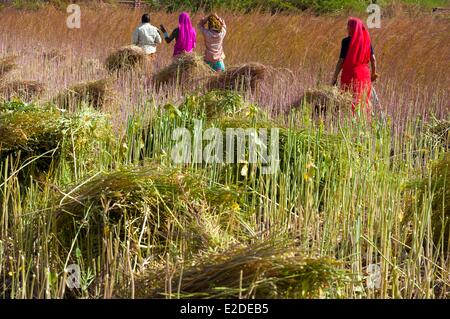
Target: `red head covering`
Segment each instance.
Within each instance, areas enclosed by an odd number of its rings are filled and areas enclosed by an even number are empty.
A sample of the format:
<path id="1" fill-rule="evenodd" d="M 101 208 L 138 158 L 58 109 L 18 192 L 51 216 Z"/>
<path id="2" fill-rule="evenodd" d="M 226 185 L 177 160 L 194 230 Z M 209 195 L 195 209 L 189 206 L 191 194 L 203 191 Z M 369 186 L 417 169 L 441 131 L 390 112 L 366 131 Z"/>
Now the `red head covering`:
<path id="1" fill-rule="evenodd" d="M 344 66 L 353 67 L 369 63 L 370 59 L 371 47 L 371 42 L 369 33 L 367 29 L 361 20 L 357 18 L 350 18 L 348 21 L 349 36 L 351 37 L 351 41 L 349 47 L 344 63 Z"/>

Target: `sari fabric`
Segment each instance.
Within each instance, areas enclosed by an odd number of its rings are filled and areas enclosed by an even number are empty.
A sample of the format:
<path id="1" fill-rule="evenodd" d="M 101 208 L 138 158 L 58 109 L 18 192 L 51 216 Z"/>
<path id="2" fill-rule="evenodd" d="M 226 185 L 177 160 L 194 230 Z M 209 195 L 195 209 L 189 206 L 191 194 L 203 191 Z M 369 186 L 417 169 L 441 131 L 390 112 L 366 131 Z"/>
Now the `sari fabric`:
<path id="1" fill-rule="evenodd" d="M 364 104 L 368 112 L 369 110 L 369 103 L 371 91 L 371 76 L 369 64 L 371 53 L 371 42 L 369 32 L 360 19 L 354 18 L 350 18 L 348 22 L 349 35 L 351 40 L 346 57 L 344 61 L 341 79 L 341 89 L 352 92 L 354 99 L 352 106 L 353 113 L 355 110 L 357 104 Z M 362 101 L 364 97 L 366 101 Z"/>
<path id="2" fill-rule="evenodd" d="M 182 12 L 179 17 L 179 28 L 178 35 L 174 50 L 174 56 L 177 56 L 183 53 L 191 53 L 196 46 L 196 32 L 192 25 L 189 14 L 186 12 Z"/>

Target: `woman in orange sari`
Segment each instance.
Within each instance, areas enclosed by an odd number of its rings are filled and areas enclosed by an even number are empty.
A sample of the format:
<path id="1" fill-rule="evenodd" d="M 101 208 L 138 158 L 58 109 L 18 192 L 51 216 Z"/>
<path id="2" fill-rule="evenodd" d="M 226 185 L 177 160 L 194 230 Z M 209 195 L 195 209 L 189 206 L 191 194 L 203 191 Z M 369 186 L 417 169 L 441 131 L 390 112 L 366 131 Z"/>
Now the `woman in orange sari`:
<path id="1" fill-rule="evenodd" d="M 333 79 L 333 85 L 337 84 L 339 74 L 342 69 L 341 82 L 341 89 L 352 92 L 354 98 L 352 106 L 353 115 L 357 106 L 359 104 L 365 108 L 368 114 L 372 113 L 369 106 L 372 82 L 376 81 L 378 76 L 376 72 L 376 60 L 371 42 L 370 36 L 367 28 L 360 19 L 354 18 L 349 18 L 347 26 L 349 37 L 342 39 L 341 55 L 337 64 Z M 371 68 L 368 66 L 370 61 Z"/>

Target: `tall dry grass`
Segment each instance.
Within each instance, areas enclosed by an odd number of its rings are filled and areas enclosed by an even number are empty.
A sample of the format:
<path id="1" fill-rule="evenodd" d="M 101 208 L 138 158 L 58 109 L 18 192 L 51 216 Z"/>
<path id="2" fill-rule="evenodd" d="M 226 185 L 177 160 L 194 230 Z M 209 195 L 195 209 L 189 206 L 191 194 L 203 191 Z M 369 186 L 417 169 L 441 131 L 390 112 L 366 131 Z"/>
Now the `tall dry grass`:
<path id="1" fill-rule="evenodd" d="M 392 134 L 390 121 L 376 116 L 370 126 L 349 117 L 331 128 L 311 121 L 308 104 L 288 116 L 271 117 L 250 102 L 254 98 L 262 108 L 283 111 L 308 89 L 329 82 L 338 55 L 340 40 L 345 34 L 345 17 L 316 17 L 309 15 L 273 16 L 255 13 L 247 15 L 224 13 L 229 29 L 226 46 L 227 66 L 253 61 L 291 69 L 293 74 L 244 97 L 228 92 L 211 92 L 203 96 L 172 86 L 157 89 L 150 78 L 138 72 L 119 74 L 113 85 L 117 96 L 117 103 L 102 106 L 125 134 L 113 130 L 108 116 L 92 109 L 81 109 L 74 113 L 15 102 L 1 103 L 0 160 L 0 298 L 38 298 L 87 297 L 139 296 L 139 274 L 148 275 L 162 285 L 159 292 L 171 294 L 178 281 L 186 294 L 210 294 L 212 290 L 204 286 L 204 270 L 220 271 L 226 265 L 255 269 L 252 255 L 228 254 L 231 245 L 269 239 L 279 235 L 295 244 L 305 256 L 332 257 L 356 278 L 342 288 L 324 292 L 327 297 L 342 296 L 350 298 L 449 298 L 449 240 L 440 218 L 445 221 L 447 182 L 426 165 L 438 159 L 437 167 L 444 167 L 446 124 L 428 137 L 428 124 L 414 119 L 435 112 L 438 117 L 448 117 L 449 99 L 449 21 L 442 17 L 418 13 L 391 12 L 383 21 L 383 29 L 371 32 L 382 75 L 376 86 L 384 109 L 394 116 L 393 127 L 403 134 Z M 103 63 L 109 52 L 130 43 L 130 35 L 142 12 L 110 7 L 90 8 L 83 7 L 81 30 L 69 30 L 65 26 L 66 13 L 49 8 L 34 12 L 4 11 L 0 12 L 0 53 L 4 56 L 19 56 L 17 68 L 5 75 L 6 84 L 18 80 L 43 82 L 47 88 L 42 100 L 51 100 L 66 88 L 89 81 L 109 78 Z M 257 173 L 261 168 L 242 163 L 228 166 L 215 165 L 199 167 L 194 163 L 170 173 L 168 150 L 173 147 L 172 132 L 177 127 L 191 127 L 196 118 L 203 119 L 206 126 L 222 128 L 280 127 L 280 173 L 263 176 Z M 303 255 L 294 255 L 284 260 L 268 259 L 262 285 L 277 283 L 280 294 L 304 283 L 303 272 L 296 272 Z M 82 268 L 82 287 L 76 294 L 65 289 L 65 267 L 74 261 Z M 88 205 L 79 208 L 78 217 L 61 228 L 59 216 L 74 195 Z M 260 279 L 243 273 L 241 281 L 217 281 L 232 294 Z M 380 265 L 381 281 L 378 289 L 370 289 L 365 281 L 369 265 Z M 135 172 L 145 168 L 145 163 L 160 167 L 153 182 L 135 180 Z M 171 62 L 171 46 L 162 45 L 155 63 L 155 72 Z M 153 13 L 153 22 L 174 28 L 177 15 Z M 203 253 L 215 251 L 224 258 L 204 264 L 193 264 Z M 149 269 L 165 269 L 153 275 Z M 141 214 L 138 219 L 133 213 L 137 208 Z"/>
<path id="2" fill-rule="evenodd" d="M 38 80 L 49 85 L 49 96 L 73 83 L 105 77 L 107 72 L 102 65 L 108 54 L 119 47 L 130 43 L 131 33 L 139 22 L 142 12 L 121 7 L 100 6 L 96 8 L 82 6 L 81 29 L 68 29 L 65 24 L 66 13 L 50 7 L 35 11 L 26 12 L 10 9 L 0 12 L 0 51 L 2 55 L 17 54 L 21 57 L 19 63 L 24 67 L 11 76 L 29 80 Z M 316 16 L 308 14 L 285 15 L 221 13 L 227 22 L 229 31 L 225 42 L 226 62 L 228 66 L 254 61 L 275 66 L 288 68 L 293 71 L 296 79 L 277 84 L 261 93 L 258 102 L 269 109 L 283 110 L 300 97 L 305 89 L 329 82 L 338 56 L 341 40 L 346 34 L 346 17 Z M 376 85 L 384 110 L 398 119 L 413 115 L 434 112 L 440 118 L 449 111 L 450 63 L 450 20 L 444 15 L 433 15 L 427 12 L 406 12 L 390 10 L 382 20 L 382 28 L 371 30 L 372 40 L 378 60 L 381 77 Z M 176 99 L 181 93 L 175 90 L 170 94 L 153 90 L 151 83 L 133 75 L 126 75 L 117 84 L 123 96 L 122 111 L 128 113 L 150 98 L 155 98 L 162 103 L 170 97 Z M 164 24 L 171 29 L 176 26 L 177 14 L 154 12 L 151 19 L 154 25 Z M 158 70 L 171 62 L 172 46 L 164 44 L 160 46 L 154 69 Z M 55 50 L 66 57 L 63 61 L 42 58 Z M 203 52 L 203 41 L 199 34 L 197 52 Z M 195 14 L 192 19 L 195 23 L 200 19 L 201 14 Z"/>

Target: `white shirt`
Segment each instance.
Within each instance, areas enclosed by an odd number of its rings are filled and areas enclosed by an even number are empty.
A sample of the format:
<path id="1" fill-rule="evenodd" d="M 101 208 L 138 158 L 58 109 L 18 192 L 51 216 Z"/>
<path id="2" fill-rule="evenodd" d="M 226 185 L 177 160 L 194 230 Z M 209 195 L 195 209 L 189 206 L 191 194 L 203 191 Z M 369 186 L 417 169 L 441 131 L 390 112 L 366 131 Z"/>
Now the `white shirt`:
<path id="1" fill-rule="evenodd" d="M 162 43 L 162 40 L 157 28 L 153 26 L 149 23 L 144 23 L 137 27 L 133 33 L 132 38 L 132 43 L 144 49 L 148 55 L 156 52 L 156 45 Z"/>

